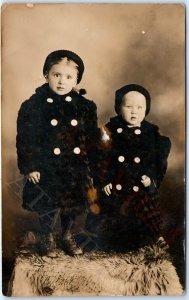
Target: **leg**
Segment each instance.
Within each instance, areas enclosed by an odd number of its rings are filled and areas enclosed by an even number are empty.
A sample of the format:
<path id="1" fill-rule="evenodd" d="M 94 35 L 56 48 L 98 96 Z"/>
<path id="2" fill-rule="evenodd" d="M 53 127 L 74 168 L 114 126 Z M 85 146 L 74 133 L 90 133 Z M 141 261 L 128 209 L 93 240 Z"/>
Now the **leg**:
<path id="1" fill-rule="evenodd" d="M 75 217 L 74 215 L 70 215 L 62 214 L 61 212 L 60 216 L 61 224 L 62 232 L 62 236 L 64 236 L 62 237 L 67 236 L 68 233 L 70 233 L 74 225 Z"/>
<path id="2" fill-rule="evenodd" d="M 54 225 L 55 225 L 58 214 L 59 213 L 57 209 L 55 209 L 43 214 L 39 214 L 39 220 L 41 228 L 41 237 L 39 249 L 41 255 L 45 255 L 49 256 L 54 257 L 55 255 L 54 251 L 56 247 L 56 244 L 54 240 L 53 233 Z"/>
<path id="3" fill-rule="evenodd" d="M 60 214 L 61 223 L 62 231 L 62 241 L 63 243 L 62 247 L 65 252 L 69 255 L 73 256 L 75 255 L 79 255 L 83 253 L 82 249 L 78 246 L 73 236 L 73 232 L 74 223 L 76 218 L 75 215 L 70 215 Z"/>
<path id="4" fill-rule="evenodd" d="M 136 216 L 138 218 L 145 224 L 154 236 L 154 237 L 158 238 L 162 236 L 162 221 L 160 215 L 160 207 L 159 200 L 157 195 L 149 195 L 145 193 L 140 193 L 134 197 L 132 201 L 133 205 L 133 209 Z"/>

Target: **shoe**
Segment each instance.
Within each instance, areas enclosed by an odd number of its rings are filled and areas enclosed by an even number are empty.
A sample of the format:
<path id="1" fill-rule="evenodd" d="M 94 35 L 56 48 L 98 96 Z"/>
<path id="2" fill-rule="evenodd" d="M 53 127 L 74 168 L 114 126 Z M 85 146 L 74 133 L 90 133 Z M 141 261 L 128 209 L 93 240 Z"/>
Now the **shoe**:
<path id="1" fill-rule="evenodd" d="M 56 244 L 54 240 L 53 234 L 51 233 L 47 234 L 43 234 L 41 237 L 41 238 L 39 246 L 39 253 L 41 256 L 56 257 L 55 248 L 56 250 Z"/>
<path id="2" fill-rule="evenodd" d="M 79 255 L 83 254 L 83 251 L 76 242 L 73 236 L 69 233 L 70 234 L 66 234 L 66 236 L 64 238 L 62 247 L 66 254 L 71 255 L 69 256 Z"/>

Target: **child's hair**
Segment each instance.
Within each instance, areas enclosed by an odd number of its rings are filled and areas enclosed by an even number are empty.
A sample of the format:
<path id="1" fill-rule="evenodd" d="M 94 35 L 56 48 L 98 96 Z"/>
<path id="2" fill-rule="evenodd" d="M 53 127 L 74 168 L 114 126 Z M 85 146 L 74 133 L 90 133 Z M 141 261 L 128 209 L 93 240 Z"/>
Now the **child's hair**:
<path id="1" fill-rule="evenodd" d="M 139 85 L 135 84 L 131 84 L 124 86 L 115 92 L 115 110 L 118 115 L 120 114 L 120 111 L 122 103 L 123 96 L 132 91 L 136 91 L 142 94 L 146 99 L 146 114 L 144 115 L 148 115 L 148 114 L 150 110 L 151 102 L 151 98 L 149 92 L 143 87 Z"/>
<path id="2" fill-rule="evenodd" d="M 68 61 L 73 61 L 77 66 L 78 74 L 77 83 L 79 83 L 81 81 L 84 70 L 84 64 L 81 58 L 75 53 L 71 51 L 67 50 L 58 50 L 51 52 L 46 58 L 43 68 L 43 74 L 46 78 L 52 66 L 59 63 L 62 59 L 67 58 Z"/>

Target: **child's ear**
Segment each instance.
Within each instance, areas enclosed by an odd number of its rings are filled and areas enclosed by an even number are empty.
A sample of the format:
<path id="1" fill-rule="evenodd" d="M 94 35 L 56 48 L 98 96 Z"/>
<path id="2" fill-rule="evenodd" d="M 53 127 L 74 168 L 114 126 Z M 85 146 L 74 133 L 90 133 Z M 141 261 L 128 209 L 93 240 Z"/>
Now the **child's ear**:
<path id="1" fill-rule="evenodd" d="M 76 78 L 74 88 L 77 86 L 77 80 Z"/>
<path id="2" fill-rule="evenodd" d="M 45 77 L 47 84 L 49 82 L 48 79 L 48 74 L 47 74 L 43 77 Z"/>

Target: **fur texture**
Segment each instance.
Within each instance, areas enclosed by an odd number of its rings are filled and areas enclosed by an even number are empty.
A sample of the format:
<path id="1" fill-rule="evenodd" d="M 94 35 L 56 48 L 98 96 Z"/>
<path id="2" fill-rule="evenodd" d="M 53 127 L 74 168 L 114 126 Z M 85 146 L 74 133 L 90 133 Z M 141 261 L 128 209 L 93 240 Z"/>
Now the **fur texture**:
<path id="1" fill-rule="evenodd" d="M 175 269 L 166 250 L 161 248 L 156 244 L 139 249 L 137 252 L 130 252 L 126 254 L 109 254 L 100 252 L 92 253 L 87 253 L 83 256 L 73 257 L 66 256 L 63 251 L 57 251 L 57 258 L 41 257 L 35 254 L 21 255 L 17 256 L 15 267 L 9 285 L 9 290 L 8 295 L 16 297 L 27 296 L 109 296 L 154 295 L 170 295 L 174 296 L 183 294 L 183 290 Z"/>

